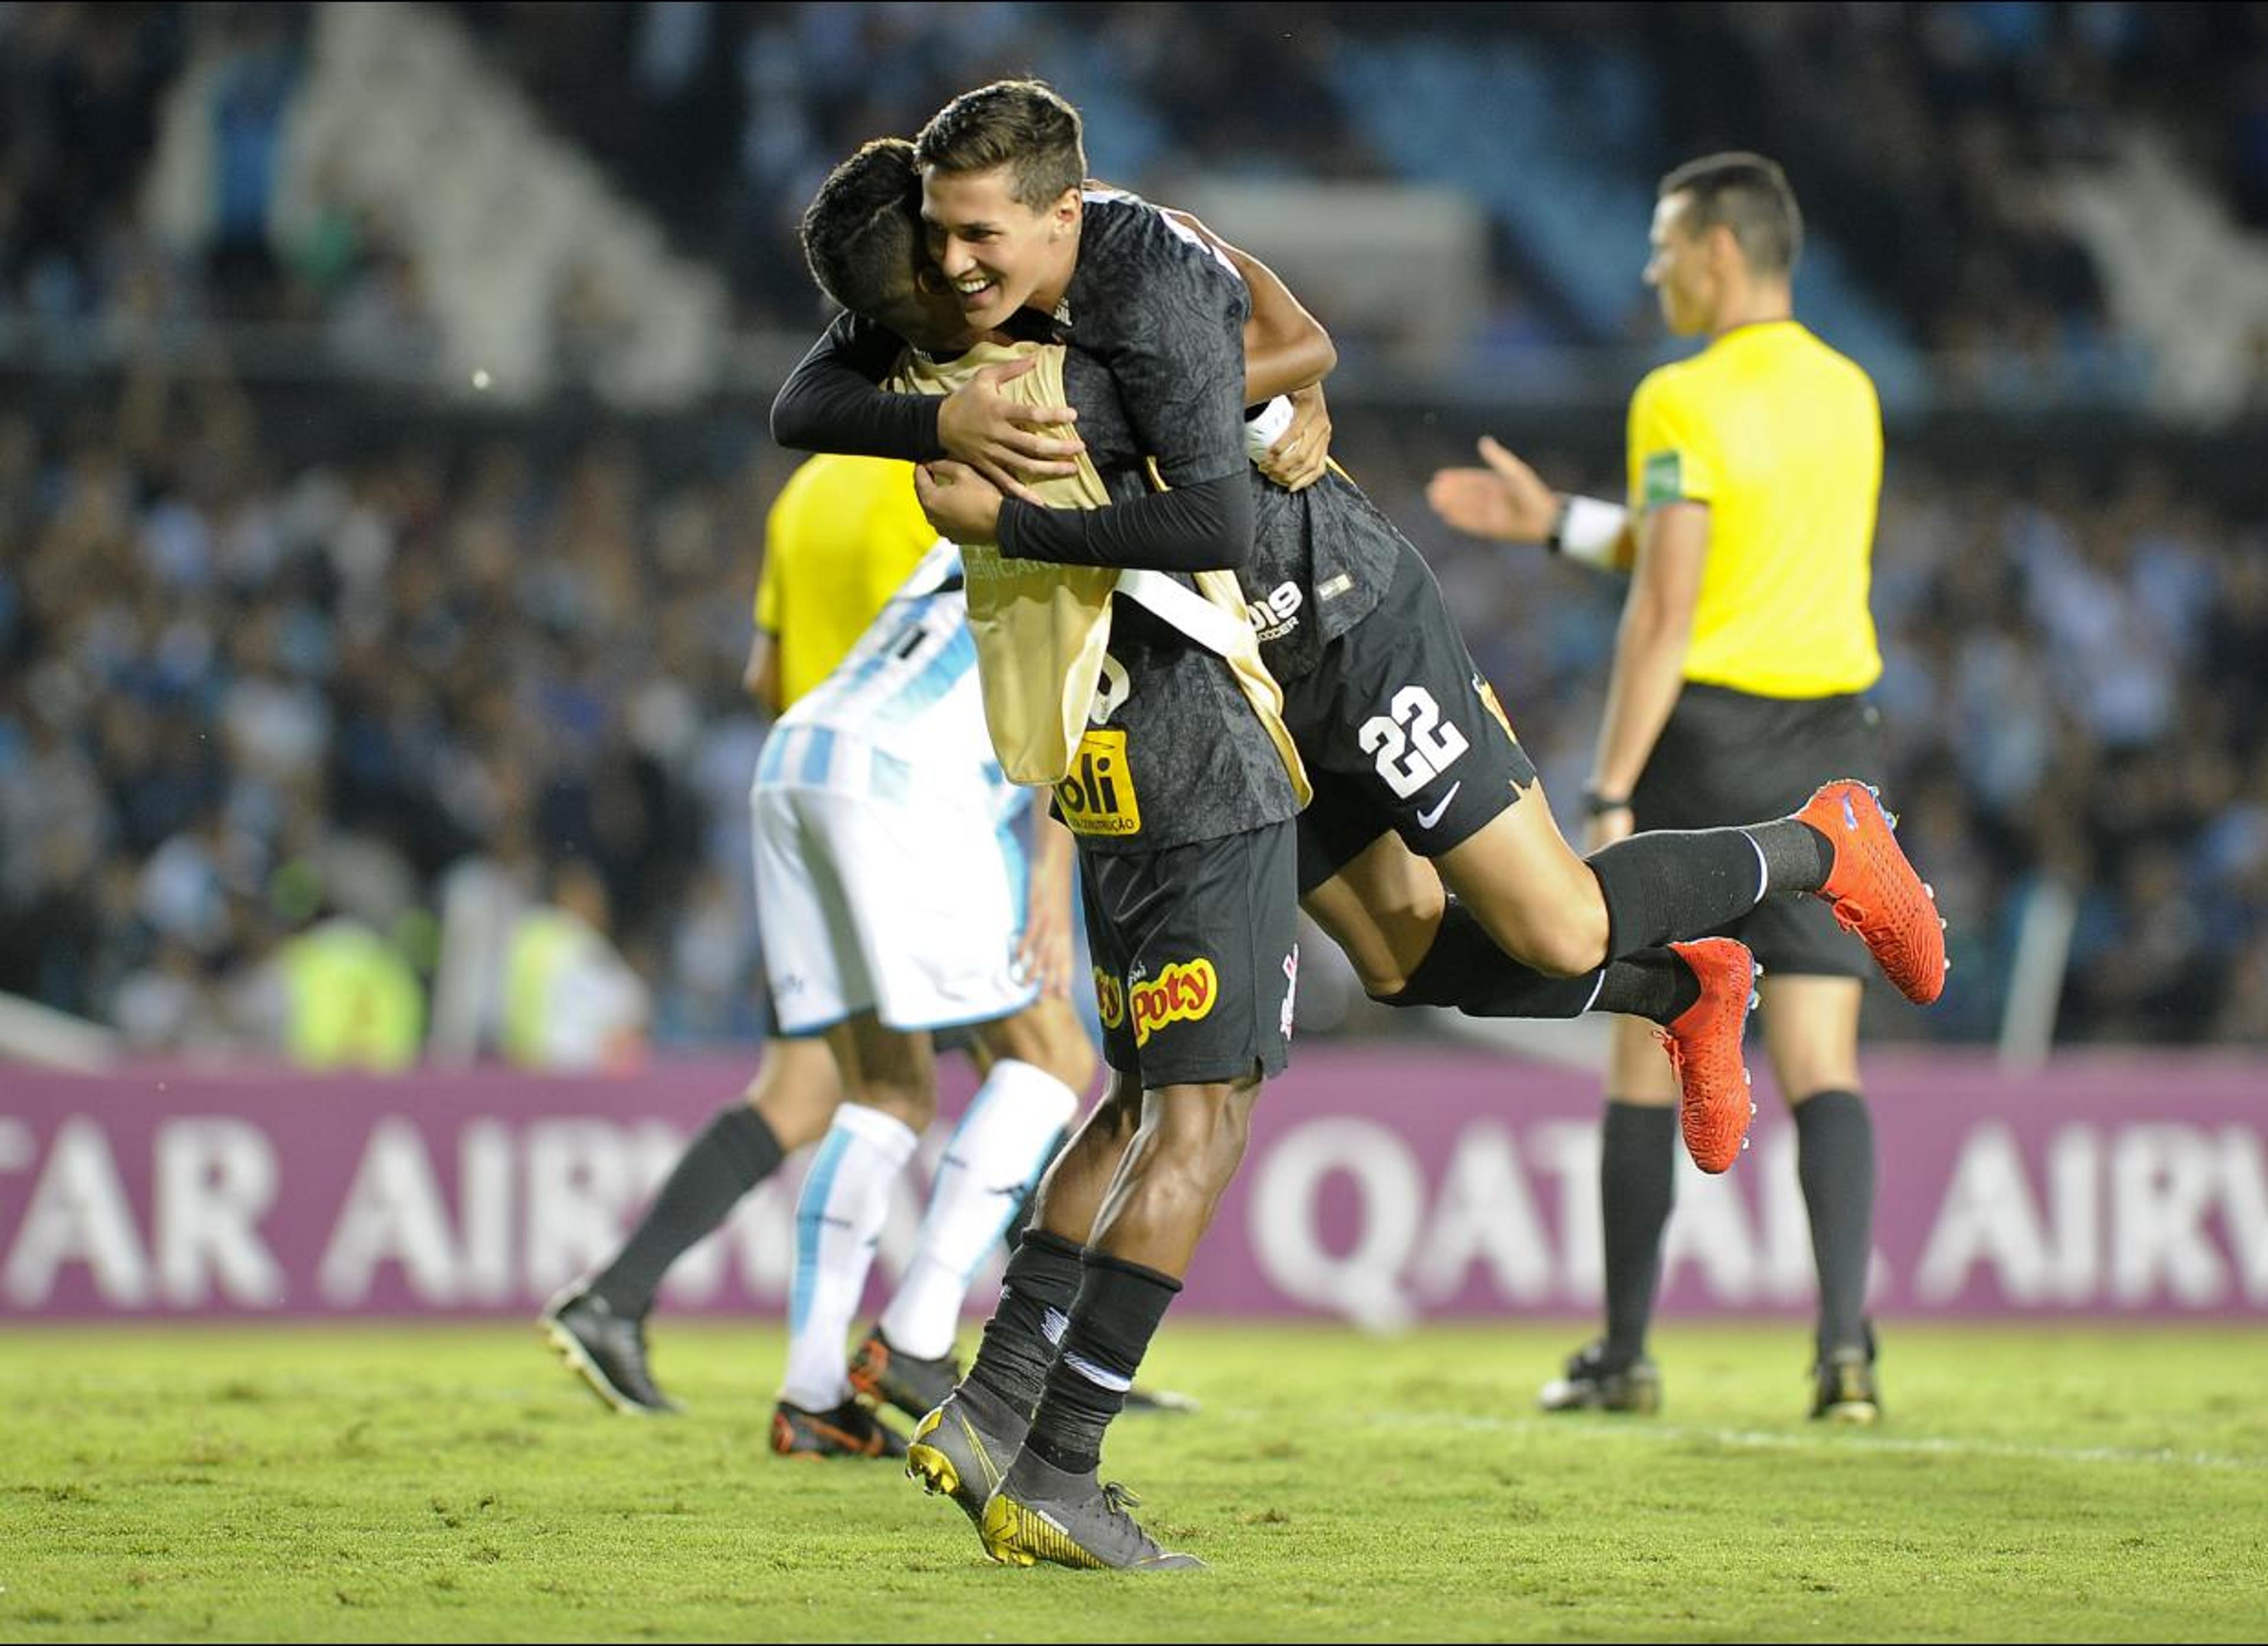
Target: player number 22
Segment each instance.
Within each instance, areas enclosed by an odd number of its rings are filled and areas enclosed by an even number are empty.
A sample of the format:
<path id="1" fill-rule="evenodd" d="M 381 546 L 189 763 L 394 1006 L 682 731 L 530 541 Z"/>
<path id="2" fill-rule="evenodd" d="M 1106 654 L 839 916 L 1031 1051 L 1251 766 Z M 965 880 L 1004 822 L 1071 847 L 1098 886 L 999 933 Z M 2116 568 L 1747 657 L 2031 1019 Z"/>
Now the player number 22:
<path id="1" fill-rule="evenodd" d="M 1437 701 L 1424 687 L 1413 685 L 1400 689 L 1390 701 L 1391 716 L 1372 716 L 1359 729 L 1357 740 L 1364 752 L 1373 754 L 1380 776 L 1398 798 L 1409 798 L 1469 749 L 1467 739 L 1454 724 L 1442 720 Z"/>

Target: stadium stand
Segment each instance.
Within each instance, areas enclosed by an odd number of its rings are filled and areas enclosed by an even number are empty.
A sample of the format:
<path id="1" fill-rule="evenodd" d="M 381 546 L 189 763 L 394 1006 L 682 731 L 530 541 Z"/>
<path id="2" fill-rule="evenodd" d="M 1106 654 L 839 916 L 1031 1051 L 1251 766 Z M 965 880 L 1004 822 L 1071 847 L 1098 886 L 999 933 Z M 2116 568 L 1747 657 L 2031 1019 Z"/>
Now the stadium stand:
<path id="1" fill-rule="evenodd" d="M 1902 805 L 1970 966 L 1946 1007 L 1885 1019 L 1888 1033 L 1990 1039 L 2033 889 L 2053 881 L 2076 897 L 2063 1038 L 2268 1042 L 2268 553 L 2250 423 L 2217 437 L 2146 421 L 2183 305 L 2118 261 L 2141 196 L 2213 208 L 2167 256 L 2235 268 L 2261 255 L 2268 41 L 2242 9 L 2140 6 L 1724 7 L 1528 7 L 1477 38 L 1454 9 L 1428 31 L 1385 7 L 1246 8 L 1236 22 L 1283 71 L 1264 105 L 1233 96 L 1235 51 L 1176 53 L 1189 7 L 965 6 L 694 6 L 409 7 L 416 28 L 380 41 L 316 8 L 34 5 L 0 9 L 0 989 L 115 1026 L 143 1050 L 243 1047 L 265 1034 L 232 990 L 287 934 L 284 867 L 426 964 L 453 867 L 533 887 L 569 853 L 605 877 L 666 1045 L 757 1032 L 741 797 L 762 728 L 739 691 L 754 533 L 784 464 L 758 433 L 773 377 L 745 371 L 673 414 L 601 410 L 595 356 L 629 343 L 577 295 L 577 251 L 678 315 L 652 358 L 726 360 L 761 326 L 792 342 L 819 313 L 792 246 L 792 217 L 821 169 L 860 136 L 912 125 L 950 91 L 1001 70 L 1039 69 L 1079 87 L 1099 166 L 1171 199 L 1177 180 L 1454 177 L 1454 134 L 1384 117 L 1495 89 L 1491 112 L 1534 165 L 1468 181 L 1491 213 L 1489 286 L 1462 382 L 1426 400 L 1353 379 L 1336 408 L 1338 450 L 1431 556 L 1555 792 L 1574 796 L 1614 617 L 1611 593 L 1537 557 L 1504 557 L 1429 530 L 1419 489 L 1527 380 L 1572 397 L 1491 424 L 1611 492 L 1616 406 L 1653 349 L 1574 356 L 1569 348 L 1648 337 L 1637 248 L 1576 233 L 1562 216 L 1617 222 L 1667 158 L 1734 139 L 1802 153 L 1815 239 L 1801 297 L 1878 371 L 1895 355 L 1918 386 L 1894 437 L 1876 584 Z M 354 99 L 422 96 L 421 79 L 460 101 L 461 200 L 493 199 L 510 173 L 579 226 L 496 269 L 465 206 L 418 200 L 437 151 L 357 143 Z M 2268 327 L 2235 299 L 2213 305 L 2216 415 L 2256 418 L 2268 404 Z M 519 410 L 464 396 L 463 337 L 506 338 L 562 394 Z M 551 294 L 534 320 L 498 307 L 516 282 Z M 2207 49 L 2232 69 L 2185 97 L 2185 66 Z M 2073 445 L 2054 414 L 2115 416 Z"/>

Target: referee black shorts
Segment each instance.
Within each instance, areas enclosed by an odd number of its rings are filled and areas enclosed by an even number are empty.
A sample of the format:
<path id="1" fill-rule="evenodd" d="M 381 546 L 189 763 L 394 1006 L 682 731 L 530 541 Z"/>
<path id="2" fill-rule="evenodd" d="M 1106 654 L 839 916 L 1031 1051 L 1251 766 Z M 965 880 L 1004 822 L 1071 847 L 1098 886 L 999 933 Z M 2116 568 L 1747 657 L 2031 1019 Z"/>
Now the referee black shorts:
<path id="1" fill-rule="evenodd" d="M 1824 783 L 1848 776 L 1879 784 L 1883 766 L 1879 711 L 1859 695 L 1779 700 L 1689 681 L 1631 796 L 1634 826 L 1639 830 L 1688 830 L 1756 823 L 1793 812 Z M 1720 930 L 1746 943 L 1767 974 L 1866 978 L 1877 969 L 1862 942 L 1837 925 L 1826 903 L 1804 893 L 1773 893 L 1754 911 Z"/>
<path id="2" fill-rule="evenodd" d="M 1106 1060 L 1113 1069 L 1137 1077 L 1145 1089 L 1240 1080 L 1257 1068 L 1264 1077 L 1281 1073 L 1288 1061 L 1297 969 L 1297 897 L 1292 823 L 1287 819 L 1241 833 L 1152 852 L 1103 852 L 1081 849 L 1079 882 Z"/>
<path id="3" fill-rule="evenodd" d="M 1388 592 L 1371 614 L 1325 645 L 1314 671 L 1285 687 L 1285 717 L 1307 767 L 1314 797 L 1299 818 L 1299 891 L 1304 896 L 1389 831 L 1398 833 L 1417 855 L 1434 858 L 1462 843 L 1515 802 L 1537 775 L 1474 664 L 1428 565 L 1406 547 Z"/>

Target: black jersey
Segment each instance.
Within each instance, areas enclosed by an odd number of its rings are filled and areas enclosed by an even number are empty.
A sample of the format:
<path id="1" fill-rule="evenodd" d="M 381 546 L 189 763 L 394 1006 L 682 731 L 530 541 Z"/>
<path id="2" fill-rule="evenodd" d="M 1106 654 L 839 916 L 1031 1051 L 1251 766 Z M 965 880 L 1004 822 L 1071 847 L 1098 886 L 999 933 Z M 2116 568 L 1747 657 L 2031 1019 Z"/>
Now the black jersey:
<path id="1" fill-rule="evenodd" d="M 1079 433 L 1116 504 L 1151 495 L 1150 461 L 1167 483 L 1231 474 L 1246 465 L 1241 445 L 1242 283 L 1228 268 L 1153 210 L 1122 196 L 1090 197 L 1079 268 L 1056 329 L 1079 338 L 1064 357 L 1065 396 L 1079 413 Z M 1292 817 L 1298 805 L 1289 776 L 1226 663 L 1123 596 L 1116 600 L 1108 659 L 1080 765 L 1057 791 L 1059 814 L 1093 849 L 1148 851 L 1214 838 Z M 1099 781 L 1104 775 L 1131 778 L 1132 808 Z M 1112 762 L 1108 775 L 1088 765 L 1097 748 Z"/>
<path id="2" fill-rule="evenodd" d="M 1241 277 L 1218 253 L 1150 204 L 1116 192 L 1092 192 L 1086 195 L 1079 261 L 1057 315 L 1059 339 L 1097 361 L 1114 378 L 1137 452 L 1155 461 L 1166 486 L 1184 487 L 1241 474 L 1247 465 L 1243 443 L 1244 327 L 1250 297 Z"/>

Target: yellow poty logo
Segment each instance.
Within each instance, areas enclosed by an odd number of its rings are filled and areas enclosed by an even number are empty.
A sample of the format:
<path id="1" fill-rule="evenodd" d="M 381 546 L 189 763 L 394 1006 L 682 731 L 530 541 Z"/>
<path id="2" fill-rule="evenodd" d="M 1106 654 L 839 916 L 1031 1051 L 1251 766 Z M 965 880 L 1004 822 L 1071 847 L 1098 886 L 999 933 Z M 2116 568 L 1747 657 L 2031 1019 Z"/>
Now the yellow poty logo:
<path id="1" fill-rule="evenodd" d="M 1126 753 L 1127 733 L 1122 730 L 1091 729 L 1085 732 L 1068 775 L 1055 786 L 1057 802 L 1065 825 L 1077 834 L 1119 836 L 1135 834 L 1142 828 L 1139 807 Z"/>
<path id="2" fill-rule="evenodd" d="M 1209 959 L 1199 958 L 1189 962 L 1170 964 L 1153 980 L 1134 983 L 1128 994 L 1137 1047 L 1144 1046 L 1153 1032 L 1175 1021 L 1197 1021 L 1208 1016 L 1217 997 L 1219 980 Z"/>
<path id="3" fill-rule="evenodd" d="M 1115 1030 L 1123 1022 L 1124 999 L 1123 988 L 1116 978 L 1098 966 L 1093 969 L 1093 974 L 1099 1016 L 1105 1027 Z"/>

